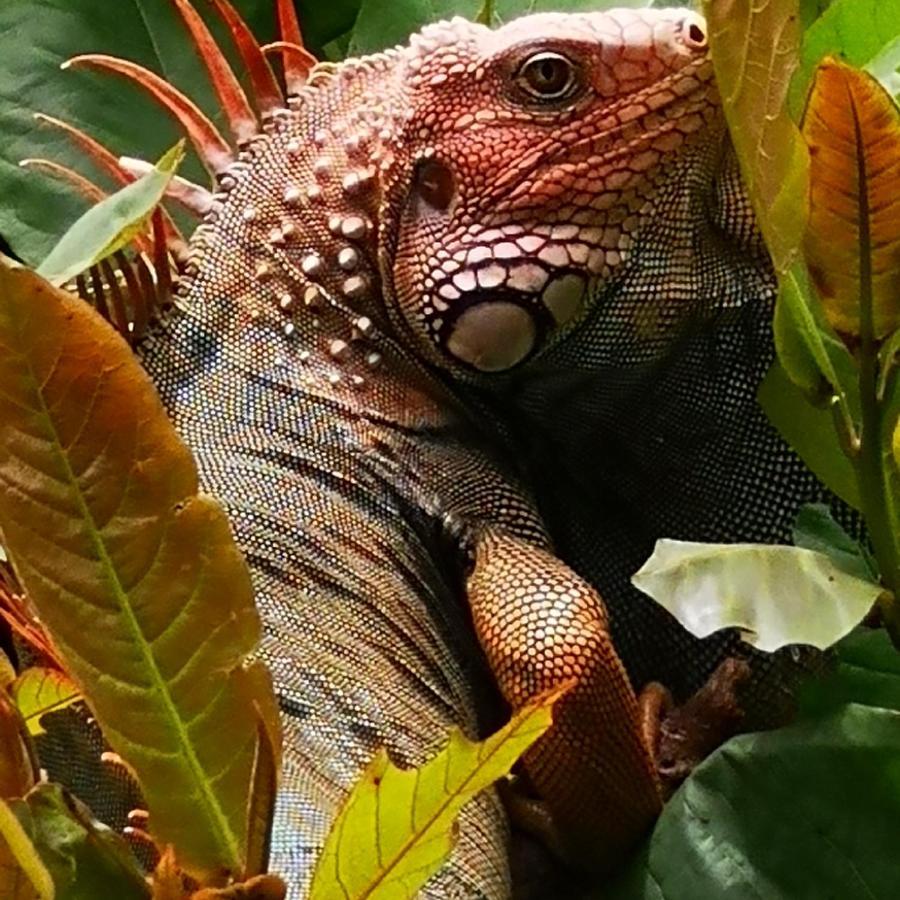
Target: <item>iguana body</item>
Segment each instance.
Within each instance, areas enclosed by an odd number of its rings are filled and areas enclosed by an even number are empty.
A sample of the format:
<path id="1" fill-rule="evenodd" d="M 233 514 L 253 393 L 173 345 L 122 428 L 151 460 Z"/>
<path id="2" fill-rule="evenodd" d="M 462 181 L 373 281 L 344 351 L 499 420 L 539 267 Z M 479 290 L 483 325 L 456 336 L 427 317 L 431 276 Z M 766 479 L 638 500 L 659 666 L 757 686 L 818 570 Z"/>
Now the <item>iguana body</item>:
<path id="1" fill-rule="evenodd" d="M 772 277 L 742 192 L 715 94 L 701 20 L 682 9 L 523 18 L 495 31 L 460 20 L 429 27 L 403 49 L 315 71 L 308 85 L 221 172 L 215 205 L 197 234 L 177 305 L 139 349 L 173 419 L 197 458 L 205 488 L 223 501 L 253 571 L 267 636 L 263 651 L 281 696 L 286 734 L 285 770 L 275 830 L 273 868 L 301 887 L 343 794 L 379 744 L 404 763 L 419 763 L 441 745 L 451 723 L 474 735 L 494 727 L 505 715 L 495 687 L 515 707 L 546 687 L 575 680 L 550 732 L 527 757 L 525 767 L 567 842 L 614 863 L 652 822 L 663 794 L 638 702 L 612 643 L 638 688 L 657 678 L 681 696 L 698 687 L 725 653 L 726 641 L 694 641 L 627 583 L 659 536 L 717 540 L 781 540 L 795 506 L 818 489 L 765 423 L 754 394 L 768 361 Z M 454 861 L 428 888 L 433 897 L 508 896 L 506 819 L 495 796 L 486 793 L 465 810 Z M 612 641 L 600 594 L 610 607 Z"/>

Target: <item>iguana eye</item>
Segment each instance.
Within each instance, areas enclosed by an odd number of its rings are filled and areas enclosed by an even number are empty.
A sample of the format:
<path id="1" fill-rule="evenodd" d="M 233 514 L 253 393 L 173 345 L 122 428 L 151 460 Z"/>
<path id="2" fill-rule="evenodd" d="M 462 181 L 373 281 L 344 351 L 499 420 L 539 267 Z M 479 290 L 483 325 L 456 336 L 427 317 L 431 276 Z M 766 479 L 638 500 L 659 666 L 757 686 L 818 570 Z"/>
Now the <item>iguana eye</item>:
<path id="1" fill-rule="evenodd" d="M 540 100 L 557 100 L 569 98 L 577 86 L 577 72 L 572 62 L 564 56 L 555 52 L 544 51 L 529 57 L 520 67 L 516 77 L 517 83 L 531 96 Z"/>

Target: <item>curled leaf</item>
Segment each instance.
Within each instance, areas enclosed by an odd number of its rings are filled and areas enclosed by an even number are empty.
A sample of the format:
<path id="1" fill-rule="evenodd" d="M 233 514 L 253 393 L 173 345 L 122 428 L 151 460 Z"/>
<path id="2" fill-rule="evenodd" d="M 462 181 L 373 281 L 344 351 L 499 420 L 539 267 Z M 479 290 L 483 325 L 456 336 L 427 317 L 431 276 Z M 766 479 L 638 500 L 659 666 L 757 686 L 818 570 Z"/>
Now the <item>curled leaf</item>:
<path id="1" fill-rule="evenodd" d="M 5 690 L 0 690 L 0 798 L 10 798 L 21 797 L 34 785 L 39 775 L 32 749 L 28 741 L 25 724 L 20 714 Z"/>
<path id="2" fill-rule="evenodd" d="M 764 651 L 772 651 L 789 644 L 807 644 L 824 650 L 845 635 L 865 617 L 883 590 L 880 586 L 845 573 L 825 554 L 797 547 L 754 544 L 711 544 L 660 539 L 647 563 L 632 577 L 632 584 L 652 597 L 677 618 L 684 627 L 700 638 L 724 628 L 735 627 L 742 631 L 747 642 Z"/>
<path id="3" fill-rule="evenodd" d="M 167 152 L 150 172 L 95 205 L 76 221 L 38 268 L 38 272 L 55 285 L 61 285 L 108 257 L 126 245 L 138 234 L 146 230 L 149 218 L 162 199 L 167 187 L 184 156 L 184 142 L 181 141 Z"/>
<path id="4" fill-rule="evenodd" d="M 810 212 L 804 247 L 812 278 L 818 290 L 828 320 L 837 331 L 854 336 L 860 335 L 862 310 L 861 282 L 867 267 L 871 273 L 873 334 L 879 340 L 900 326 L 900 178 L 900 112 L 876 79 L 831 57 L 819 65 L 803 121 L 803 134 L 810 148 Z"/>

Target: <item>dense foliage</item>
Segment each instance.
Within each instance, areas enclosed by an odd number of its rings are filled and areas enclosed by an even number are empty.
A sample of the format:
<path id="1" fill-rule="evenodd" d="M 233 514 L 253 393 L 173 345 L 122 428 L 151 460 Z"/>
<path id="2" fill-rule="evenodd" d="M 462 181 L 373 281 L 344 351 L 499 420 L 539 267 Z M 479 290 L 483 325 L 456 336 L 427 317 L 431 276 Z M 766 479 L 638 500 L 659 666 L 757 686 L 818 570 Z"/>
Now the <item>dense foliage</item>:
<path id="1" fill-rule="evenodd" d="M 646 843 L 604 894 L 621 900 L 739 896 L 894 897 L 900 880 L 895 847 L 900 810 L 900 472 L 900 123 L 900 0 L 706 0 L 711 50 L 733 143 L 781 284 L 774 326 L 778 358 L 759 396 L 772 421 L 824 483 L 864 518 L 870 539 L 852 539 L 822 506 L 801 510 L 791 547 L 661 543 L 634 581 L 696 631 L 738 626 L 764 651 L 795 644 L 836 645 L 837 666 L 829 677 L 803 688 L 798 721 L 777 731 L 732 739 L 698 767 L 673 797 Z M 16 668 L 0 653 L 0 898 L 276 898 L 284 886 L 266 874 L 267 840 L 280 750 L 277 710 L 267 672 L 252 660 L 259 629 L 247 570 L 218 505 L 198 493 L 195 467 L 123 338 L 79 299 L 25 267 L 3 262 L 0 282 L 0 613 L 27 652 Z M 58 72 L 58 64 L 81 51 L 104 52 L 135 59 L 184 87 L 212 117 L 217 113 L 206 74 L 187 46 L 183 25 L 169 3 L 141 0 L 112 14 L 106 0 L 3 0 L 0 20 L 0 232 L 19 257 L 57 285 L 116 260 L 130 240 L 152 242 L 164 225 L 155 207 L 181 156 L 171 121 L 129 85 L 86 72 Z M 403 772 L 378 755 L 347 802 L 314 880 L 313 897 L 413 896 L 452 847 L 454 815 L 474 792 L 501 777 L 548 724 L 554 697 L 543 697 L 481 744 L 452 735 L 443 753 L 415 772 Z M 150 810 L 158 867 L 149 883 L 127 843 L 103 829 L 74 797 L 41 780 L 34 742 L 44 717 L 86 700 L 113 752 L 136 780 Z M 397 43 L 426 22 L 456 14 L 494 22 L 533 9 L 597 9 L 598 0 L 447 0 L 301 2 L 299 8 L 308 47 L 331 60 Z M 77 221 L 88 205 L 70 185 L 18 164 L 39 156 L 85 170 L 79 149 L 58 129 L 36 127 L 33 111 L 55 115 L 90 131 L 116 152 L 161 160 L 144 177 Z M 240 0 L 236 5 L 262 41 L 275 38 L 269 0 Z M 105 315 L 128 337 L 135 333 L 137 311 L 113 302 Z M 388 838 L 372 812 L 380 803 L 395 810 Z M 200 164 L 189 157 L 178 172 L 200 180 Z M 110 193 L 116 187 L 101 171 L 88 171 Z M 227 882 L 245 884 L 244 894 L 228 893 Z M 455 781 L 436 777 L 453 763 Z"/>

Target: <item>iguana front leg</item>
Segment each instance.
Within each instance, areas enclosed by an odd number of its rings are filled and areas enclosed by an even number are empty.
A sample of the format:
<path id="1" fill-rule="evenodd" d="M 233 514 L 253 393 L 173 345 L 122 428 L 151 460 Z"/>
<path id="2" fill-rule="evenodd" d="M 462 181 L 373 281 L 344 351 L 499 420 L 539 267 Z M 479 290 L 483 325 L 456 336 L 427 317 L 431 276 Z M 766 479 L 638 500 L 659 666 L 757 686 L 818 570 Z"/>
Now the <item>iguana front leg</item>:
<path id="1" fill-rule="evenodd" d="M 545 802 L 568 852 L 583 863 L 607 869 L 650 826 L 662 807 L 662 788 L 651 749 L 645 736 L 644 714 L 611 642 L 605 608 L 598 593 L 551 553 L 518 537 L 496 530 L 485 530 L 474 540 L 474 566 L 466 584 L 476 632 L 505 699 L 515 709 L 542 691 L 571 682 L 573 687 L 557 702 L 552 729 L 525 755 L 525 767 L 538 793 Z"/>

